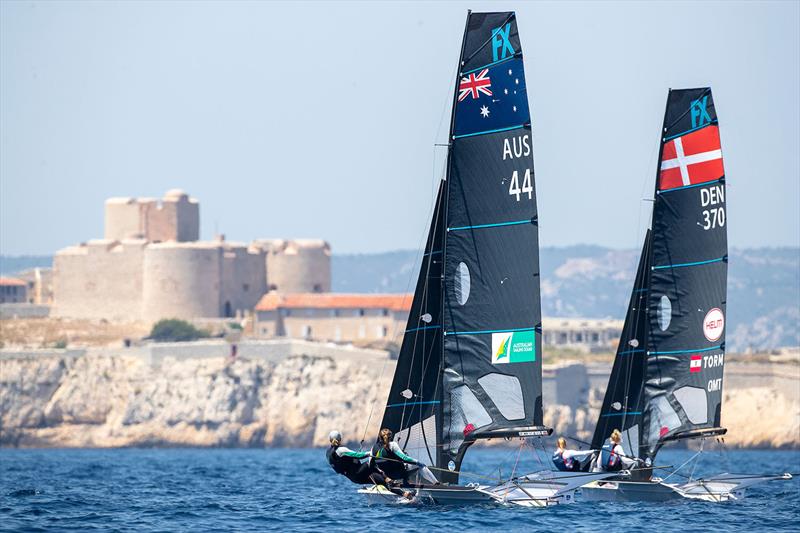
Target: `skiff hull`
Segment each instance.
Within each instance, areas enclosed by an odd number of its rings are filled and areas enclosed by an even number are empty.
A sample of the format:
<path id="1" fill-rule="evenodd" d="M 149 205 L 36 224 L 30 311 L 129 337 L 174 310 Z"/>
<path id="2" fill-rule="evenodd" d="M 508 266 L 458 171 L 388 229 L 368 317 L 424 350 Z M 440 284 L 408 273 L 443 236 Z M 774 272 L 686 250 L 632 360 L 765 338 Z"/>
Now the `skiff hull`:
<path id="1" fill-rule="evenodd" d="M 780 475 L 752 476 L 738 476 L 730 474 L 723 474 L 706 479 L 700 479 L 682 484 L 667 483 L 656 478 L 651 481 L 642 482 L 624 481 L 609 481 L 593 482 L 584 486 L 580 493 L 580 499 L 587 501 L 642 501 L 659 502 L 686 499 L 713 502 L 717 503 L 721 502 L 739 500 L 745 497 L 746 489 L 754 485 L 776 480 L 788 480 L 793 477 L 787 473 Z"/>
<path id="2" fill-rule="evenodd" d="M 409 500 L 394 494 L 383 486 L 374 486 L 357 490 L 372 504 L 399 504 L 414 503 L 446 505 L 490 504 L 513 505 L 527 507 L 544 507 L 574 503 L 577 488 L 587 483 L 615 476 L 615 473 L 582 473 L 542 471 L 518 477 L 494 486 L 485 485 L 461 486 L 436 486 L 407 489 L 415 494 L 414 499 Z"/>

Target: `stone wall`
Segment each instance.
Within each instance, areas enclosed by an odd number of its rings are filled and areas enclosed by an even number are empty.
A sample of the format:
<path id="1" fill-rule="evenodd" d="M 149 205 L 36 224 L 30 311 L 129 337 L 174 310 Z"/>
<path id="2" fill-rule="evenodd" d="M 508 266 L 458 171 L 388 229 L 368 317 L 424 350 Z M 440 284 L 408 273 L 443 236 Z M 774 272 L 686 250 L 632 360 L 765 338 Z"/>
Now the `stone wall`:
<path id="1" fill-rule="evenodd" d="M 331 253 L 330 246 L 327 242 L 320 240 L 303 239 L 293 240 L 272 239 L 272 240 L 255 240 L 254 245 L 261 247 L 266 253 L 266 269 L 269 289 L 285 293 L 331 292 Z"/>
<path id="2" fill-rule="evenodd" d="M 60 250 L 54 257 L 53 277 L 54 299 L 51 314 L 60 317 L 103 319 L 115 321 L 139 320 L 142 313 L 142 263 L 146 241 L 140 239 L 119 241 L 97 240 Z"/>
<path id="3" fill-rule="evenodd" d="M 174 189 L 167 192 L 162 200 L 151 198 L 110 198 L 105 202 L 104 235 L 106 240 L 145 239 L 149 241 L 162 242 L 174 241 L 179 242 L 195 241 L 199 239 L 199 205 L 197 200 L 191 198 L 181 190 Z"/>

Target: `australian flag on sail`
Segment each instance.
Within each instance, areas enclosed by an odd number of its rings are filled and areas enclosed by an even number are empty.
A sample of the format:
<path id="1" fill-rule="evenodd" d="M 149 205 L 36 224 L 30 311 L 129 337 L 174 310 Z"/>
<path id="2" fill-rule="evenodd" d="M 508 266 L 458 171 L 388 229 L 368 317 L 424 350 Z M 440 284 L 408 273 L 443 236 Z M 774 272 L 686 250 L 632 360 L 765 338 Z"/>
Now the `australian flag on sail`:
<path id="1" fill-rule="evenodd" d="M 461 74 L 460 78 L 454 130 L 454 138 L 512 129 L 530 123 L 530 116 L 525 85 L 524 69 L 522 57 L 515 56 L 507 60 L 499 62 L 491 66 L 481 67 Z"/>

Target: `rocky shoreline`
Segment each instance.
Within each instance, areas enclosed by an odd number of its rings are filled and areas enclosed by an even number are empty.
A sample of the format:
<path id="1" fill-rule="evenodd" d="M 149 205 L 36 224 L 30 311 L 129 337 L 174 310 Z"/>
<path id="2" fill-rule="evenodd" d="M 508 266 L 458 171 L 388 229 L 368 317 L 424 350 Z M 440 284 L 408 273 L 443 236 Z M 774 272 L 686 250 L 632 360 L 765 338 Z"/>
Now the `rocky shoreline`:
<path id="1" fill-rule="evenodd" d="M 156 363 L 137 357 L 122 355 L 72 355 L 64 353 L 30 357 L 4 357 L 0 359 L 0 447 L 125 447 L 146 446 L 255 447 L 305 447 L 325 445 L 328 431 L 337 427 L 352 443 L 378 432 L 384 400 L 394 369 L 394 361 L 296 354 L 276 359 L 241 357 L 233 361 L 225 357 L 163 358 Z M 771 448 L 800 448 L 800 367 L 794 363 L 753 370 L 749 365 L 728 363 L 722 424 L 730 429 L 725 442 L 734 447 Z M 592 386 L 585 406 L 573 407 L 546 402 L 545 423 L 554 427 L 556 433 L 590 440 L 603 392 Z"/>

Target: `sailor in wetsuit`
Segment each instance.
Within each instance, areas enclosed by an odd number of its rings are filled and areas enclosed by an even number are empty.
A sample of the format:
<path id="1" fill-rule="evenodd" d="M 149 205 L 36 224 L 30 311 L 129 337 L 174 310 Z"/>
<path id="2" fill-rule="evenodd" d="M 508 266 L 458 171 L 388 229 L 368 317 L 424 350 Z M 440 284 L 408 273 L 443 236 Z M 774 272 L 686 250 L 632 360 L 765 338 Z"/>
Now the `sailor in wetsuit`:
<path id="1" fill-rule="evenodd" d="M 602 471 L 613 472 L 631 468 L 637 466 L 637 460 L 627 456 L 625 450 L 622 445 L 622 437 L 621 433 L 618 429 L 614 429 L 611 434 L 608 442 L 604 444 L 596 461 L 594 471 Z"/>
<path id="2" fill-rule="evenodd" d="M 392 440 L 393 433 L 390 429 L 385 428 L 380 431 L 378 440 L 372 450 L 373 461 L 376 467 L 391 478 L 402 481 L 409 485 L 411 476 L 420 477 L 429 483 L 435 485 L 439 484 L 438 480 L 425 464 L 405 454 L 398 444 Z"/>
<path id="3" fill-rule="evenodd" d="M 410 499 L 412 495 L 408 492 L 393 488 L 389 485 L 394 481 L 379 468 L 370 462 L 361 463 L 361 459 L 370 458 L 370 453 L 365 451 L 354 451 L 341 444 L 343 435 L 338 431 L 334 430 L 329 433 L 330 446 L 326 453 L 327 460 L 335 472 L 344 476 L 356 484 L 372 484 L 385 486 L 394 493 Z"/>
<path id="4" fill-rule="evenodd" d="M 585 462 L 588 466 L 589 460 L 594 453 L 593 449 L 584 451 L 567 449 L 567 443 L 565 437 L 559 437 L 557 441 L 557 448 L 552 457 L 553 462 L 557 469 L 561 471 L 574 471 L 576 472 L 583 471 L 583 466 Z"/>

